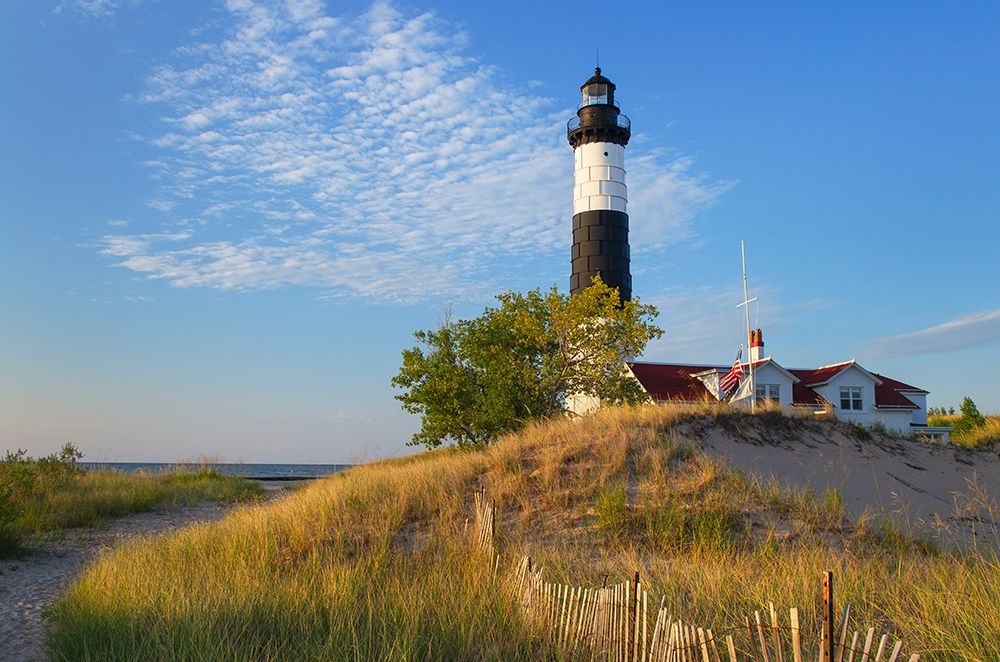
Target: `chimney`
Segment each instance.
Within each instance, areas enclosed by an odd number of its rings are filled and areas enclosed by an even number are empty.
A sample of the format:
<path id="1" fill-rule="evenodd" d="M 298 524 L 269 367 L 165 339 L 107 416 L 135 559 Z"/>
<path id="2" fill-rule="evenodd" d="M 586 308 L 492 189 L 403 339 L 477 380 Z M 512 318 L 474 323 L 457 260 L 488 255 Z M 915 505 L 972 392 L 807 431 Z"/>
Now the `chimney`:
<path id="1" fill-rule="evenodd" d="M 749 343 L 749 360 L 754 363 L 760 360 L 762 356 L 764 344 L 762 330 L 760 329 L 755 329 L 750 332 Z"/>

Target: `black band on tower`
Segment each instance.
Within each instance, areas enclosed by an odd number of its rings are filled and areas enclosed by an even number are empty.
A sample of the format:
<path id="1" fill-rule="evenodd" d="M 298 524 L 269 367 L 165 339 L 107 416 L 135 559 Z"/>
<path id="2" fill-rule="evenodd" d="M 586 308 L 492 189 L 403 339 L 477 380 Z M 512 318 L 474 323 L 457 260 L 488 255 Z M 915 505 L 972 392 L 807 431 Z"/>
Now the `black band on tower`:
<path id="1" fill-rule="evenodd" d="M 570 292 L 574 294 L 592 284 L 593 277 L 599 274 L 603 282 L 610 287 L 618 287 L 622 302 L 631 300 L 630 251 L 628 241 L 628 215 L 624 212 L 607 210 L 585 211 L 573 216 L 572 270 Z"/>

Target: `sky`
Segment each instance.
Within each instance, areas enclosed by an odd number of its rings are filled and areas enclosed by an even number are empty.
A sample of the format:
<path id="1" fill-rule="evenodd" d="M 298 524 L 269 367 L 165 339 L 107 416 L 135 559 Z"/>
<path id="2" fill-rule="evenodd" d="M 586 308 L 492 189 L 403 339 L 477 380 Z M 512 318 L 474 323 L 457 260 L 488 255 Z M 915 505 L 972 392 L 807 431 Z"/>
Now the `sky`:
<path id="1" fill-rule="evenodd" d="M 626 154 L 634 294 L 659 308 L 664 337 L 646 349 L 646 360 L 729 364 L 742 338 L 740 240 L 746 240 L 751 295 L 761 297 L 753 319 L 763 328 L 767 352 L 786 368 L 813 367 L 855 358 L 867 368 L 930 390 L 929 406 L 957 406 L 967 394 L 985 411 L 1000 412 L 1000 279 L 996 254 L 1000 238 L 1000 41 L 1000 6 L 995 3 L 634 3 L 611 8 L 607 3 L 327 2 L 320 0 L 14 0 L 4 5 L 0 35 L 0 451 L 17 448 L 44 455 L 71 441 L 94 461 L 177 461 L 205 456 L 244 462 L 356 462 L 402 453 L 419 420 L 402 412 L 389 383 L 415 330 L 434 327 L 450 305 L 460 317 L 475 316 L 501 291 L 569 286 L 573 155 L 564 135 L 582 84 L 599 61 L 634 129 Z"/>

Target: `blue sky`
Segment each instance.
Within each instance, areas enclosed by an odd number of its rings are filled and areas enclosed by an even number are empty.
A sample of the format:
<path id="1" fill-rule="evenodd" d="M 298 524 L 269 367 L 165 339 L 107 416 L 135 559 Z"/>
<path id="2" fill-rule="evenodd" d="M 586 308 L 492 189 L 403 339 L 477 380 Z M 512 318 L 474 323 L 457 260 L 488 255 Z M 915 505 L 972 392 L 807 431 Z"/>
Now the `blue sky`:
<path id="1" fill-rule="evenodd" d="M 325 3 L 320 0 L 264 1 L 25 0 L 6 5 L 0 33 L 0 447 L 43 453 L 74 440 L 92 460 L 175 460 L 207 455 L 243 461 L 351 462 L 403 452 L 417 421 L 400 412 L 389 384 L 413 330 L 433 326 L 450 303 L 460 315 L 475 315 L 499 290 L 568 285 L 573 157 L 563 132 L 597 54 L 634 126 L 627 156 L 635 294 L 659 307 L 666 336 L 646 352 L 649 360 L 729 363 L 741 338 L 739 239 L 747 239 L 752 293 L 760 296 L 767 351 L 787 367 L 810 367 L 856 357 L 868 368 L 929 389 L 931 405 L 956 405 L 969 394 L 986 410 L 1000 411 L 1000 279 L 997 274 L 1000 129 L 995 115 L 1000 99 L 1000 8 L 994 3 L 854 3 L 832 7 L 738 3 L 636 4 L 609 11 L 607 3 Z"/>

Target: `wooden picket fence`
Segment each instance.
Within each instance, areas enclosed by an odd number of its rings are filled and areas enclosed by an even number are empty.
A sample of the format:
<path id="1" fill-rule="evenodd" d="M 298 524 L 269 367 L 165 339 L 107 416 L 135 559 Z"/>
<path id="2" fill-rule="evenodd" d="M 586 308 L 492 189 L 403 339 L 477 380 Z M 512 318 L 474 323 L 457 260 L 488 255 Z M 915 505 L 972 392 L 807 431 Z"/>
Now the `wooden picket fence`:
<path id="1" fill-rule="evenodd" d="M 724 654 L 729 662 L 758 659 L 764 662 L 801 662 L 813 659 L 823 662 L 900 662 L 903 643 L 896 638 L 890 648 L 890 636 L 884 633 L 876 640 L 876 630 L 869 627 L 863 634 L 855 630 L 850 638 L 850 605 L 844 606 L 839 629 L 834 626 L 833 573 L 823 575 L 823 618 L 817 647 L 806 645 L 800 626 L 798 610 L 791 607 L 787 624 L 782 622 L 772 602 L 764 616 L 757 610 L 740 624 L 726 628 L 725 636 L 673 616 L 665 605 L 665 597 L 649 613 L 649 596 L 637 571 L 631 580 L 609 586 L 585 587 L 546 581 L 543 568 L 535 568 L 530 557 L 524 556 L 517 565 L 509 588 L 521 606 L 527 620 L 572 659 L 611 660 L 618 662 L 722 662 Z M 475 495 L 476 521 L 476 547 L 487 555 L 494 574 L 499 566 L 499 556 L 495 549 L 496 505 L 481 491 Z M 912 654 L 908 662 L 919 662 L 919 654 Z"/>
<path id="2" fill-rule="evenodd" d="M 494 547 L 495 535 L 495 514 L 496 510 L 495 503 L 486 497 L 485 492 L 475 492 L 475 504 L 477 539 L 476 544 L 477 548 L 487 554 L 492 562 L 496 556 Z"/>

